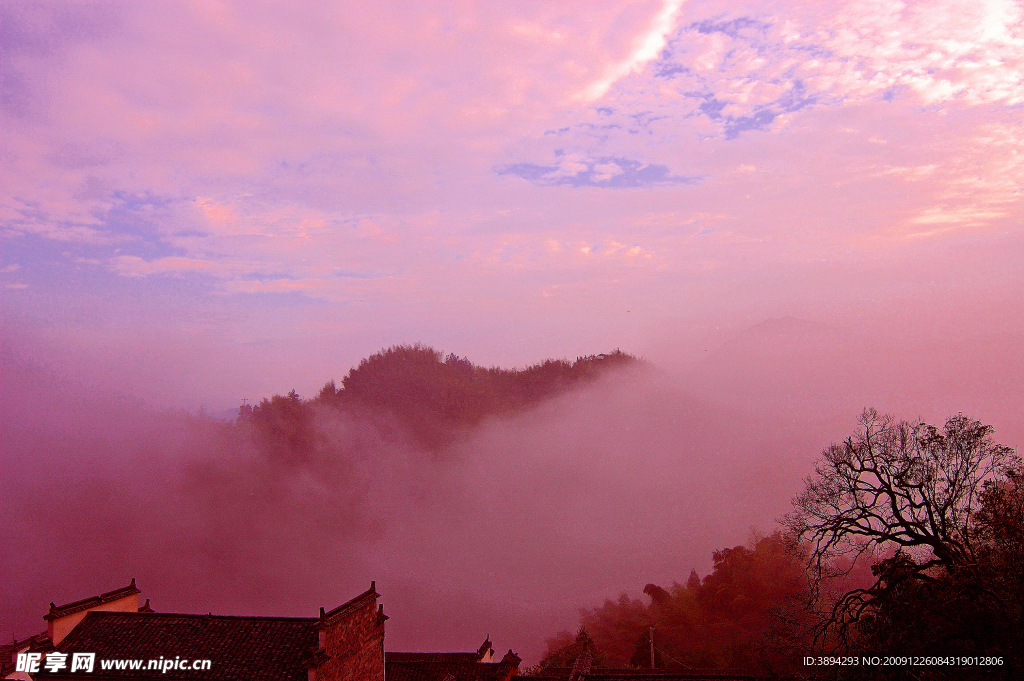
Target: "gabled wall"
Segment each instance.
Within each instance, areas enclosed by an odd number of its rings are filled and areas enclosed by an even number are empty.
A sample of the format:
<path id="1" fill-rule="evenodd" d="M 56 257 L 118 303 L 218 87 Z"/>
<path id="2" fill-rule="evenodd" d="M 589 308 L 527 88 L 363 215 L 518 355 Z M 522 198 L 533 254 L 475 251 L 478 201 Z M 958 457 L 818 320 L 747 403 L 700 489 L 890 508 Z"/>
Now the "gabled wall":
<path id="1" fill-rule="evenodd" d="M 48 618 L 47 632 L 54 646 L 58 645 L 91 610 L 102 611 L 138 612 L 139 608 L 138 601 L 138 591 L 121 598 L 93 606 L 61 617 Z"/>
<path id="2" fill-rule="evenodd" d="M 319 628 L 321 648 L 316 657 L 316 664 L 310 668 L 310 681 L 384 681 L 384 623 L 387 618 L 377 603 L 378 595 L 372 582 L 370 590 L 329 613 L 321 612 Z"/>

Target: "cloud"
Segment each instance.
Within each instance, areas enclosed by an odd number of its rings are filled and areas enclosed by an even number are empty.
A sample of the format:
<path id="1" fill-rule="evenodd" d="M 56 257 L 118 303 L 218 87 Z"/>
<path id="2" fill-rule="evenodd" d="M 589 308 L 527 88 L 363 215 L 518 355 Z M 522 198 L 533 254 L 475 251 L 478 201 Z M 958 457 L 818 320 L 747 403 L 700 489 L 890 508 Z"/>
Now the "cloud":
<path id="1" fill-rule="evenodd" d="M 955 0 L 892 4 L 870 0 L 855 0 L 825 7 L 801 2 L 778 3 L 768 6 L 752 3 L 688 3 L 681 10 L 678 29 L 668 35 L 664 48 L 645 72 L 625 74 L 602 99 L 602 106 L 628 112 L 652 109 L 684 125 L 694 115 L 708 116 L 728 139 L 748 130 L 769 130 L 780 115 L 821 106 L 840 107 L 901 98 L 929 106 L 1018 105 L 1024 98 L 1024 9 L 1010 0 L 994 0 L 984 3 Z"/>
<path id="2" fill-rule="evenodd" d="M 648 30 L 634 39 L 634 48 L 625 59 L 609 66 L 599 79 L 589 84 L 579 95 L 584 101 L 592 102 L 604 96 L 615 82 L 632 73 L 638 72 L 648 63 L 655 59 L 666 45 L 667 37 L 675 28 L 676 21 L 684 0 L 663 0 L 661 9 L 653 19 Z"/>
<path id="3" fill-rule="evenodd" d="M 541 165 L 529 163 L 518 163 L 501 166 L 494 170 L 500 175 L 513 175 L 543 186 L 599 187 L 608 188 L 637 188 L 677 184 L 693 184 L 702 181 L 699 177 L 674 175 L 666 165 L 648 164 L 626 158 L 608 157 L 589 159 L 574 155 L 560 159 L 558 165 Z"/>
<path id="4" fill-rule="evenodd" d="M 277 279 L 268 281 L 248 280 L 236 280 L 229 283 L 226 289 L 232 292 L 251 293 L 284 293 L 317 291 L 324 289 L 329 285 L 328 281 L 320 279 L 295 280 L 289 279 Z"/>
<path id="5" fill-rule="evenodd" d="M 156 275 L 177 275 L 195 273 L 223 276 L 236 272 L 253 271 L 253 266 L 234 263 L 228 263 L 184 257 L 169 256 L 148 261 L 136 256 L 119 256 L 113 259 L 112 266 L 115 272 L 124 276 L 133 277 L 140 277 Z"/>
<path id="6" fill-rule="evenodd" d="M 927 225 L 932 224 L 961 224 L 969 226 L 974 226 L 984 224 L 994 219 L 1004 217 L 1009 214 L 1004 211 L 994 211 L 981 209 L 973 206 L 965 206 L 951 209 L 940 207 L 933 207 L 910 219 L 910 223 Z"/>
<path id="7" fill-rule="evenodd" d="M 935 163 L 912 167 L 898 166 L 890 167 L 880 171 L 880 175 L 885 175 L 897 177 L 910 181 L 918 181 L 925 180 L 934 175 L 938 166 Z"/>
<path id="8" fill-rule="evenodd" d="M 905 182 L 916 183 L 926 180 L 933 192 L 931 205 L 923 205 L 908 217 L 904 229 L 909 239 L 932 239 L 965 231 L 977 232 L 982 229 L 1005 229 L 1006 221 L 1019 215 L 1021 196 L 1020 188 L 1024 181 L 1024 137 L 1017 126 L 998 124 L 979 126 L 972 136 L 961 140 L 958 150 L 942 162 L 910 167 L 899 166 L 883 169 L 880 174 L 899 178 Z M 927 230 L 919 229 L 922 225 L 935 227 Z"/>
<path id="9" fill-rule="evenodd" d="M 903 86 L 914 93 L 926 104 L 939 104 L 954 100 L 971 106 L 995 102 L 1014 105 L 1024 101 L 1024 55 L 1024 8 L 1011 0 L 989 0 L 982 2 L 947 0 L 923 3 L 893 4 L 868 0 L 847 3 L 828 26 L 830 36 L 823 42 L 834 54 L 833 60 L 855 66 L 858 79 L 841 81 L 852 94 L 864 95 Z"/>
<path id="10" fill-rule="evenodd" d="M 276 338 L 323 323 L 342 339 L 356 327 L 371 351 L 387 341 L 464 336 L 516 362 L 529 343 L 495 340 L 523 336 L 556 354 L 596 350 L 668 315 L 819 304 L 840 307 L 866 295 L 858 283 L 887 271 L 905 292 L 920 278 L 898 265 L 920 255 L 916 245 L 961 250 L 965 240 L 983 240 L 1010 280 L 1023 208 L 1024 148 L 1020 143 L 1021 11 L 1017 2 L 733 0 L 532 3 L 378 3 L 341 10 L 333 3 L 306 3 L 299 9 L 259 2 L 178 3 L 155 0 L 145 4 L 20 3 L 3 8 L 0 127 L 0 242 L 5 264 L 20 262 L 28 290 L 6 296 L 3 314 L 41 315 L 61 328 L 86 315 L 120 343 L 119 314 L 136 302 L 130 325 L 190 328 L 198 309 L 225 320 L 222 333 L 231 338 Z M 304 317 L 303 305 L 335 311 L 364 305 L 343 323 Z M 847 265 L 862 272 L 839 283 L 815 268 Z M 631 313 L 627 325 L 608 312 L 609 299 Z"/>

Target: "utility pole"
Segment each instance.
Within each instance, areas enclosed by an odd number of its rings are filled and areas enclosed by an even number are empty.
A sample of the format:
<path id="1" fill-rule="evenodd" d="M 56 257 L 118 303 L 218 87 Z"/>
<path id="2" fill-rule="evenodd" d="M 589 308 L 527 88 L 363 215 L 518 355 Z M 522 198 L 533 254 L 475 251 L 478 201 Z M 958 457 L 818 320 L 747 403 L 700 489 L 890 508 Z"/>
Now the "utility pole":
<path id="1" fill-rule="evenodd" d="M 653 625 L 650 629 L 650 656 L 651 670 L 655 669 L 655 662 L 654 635 L 654 629 Z"/>

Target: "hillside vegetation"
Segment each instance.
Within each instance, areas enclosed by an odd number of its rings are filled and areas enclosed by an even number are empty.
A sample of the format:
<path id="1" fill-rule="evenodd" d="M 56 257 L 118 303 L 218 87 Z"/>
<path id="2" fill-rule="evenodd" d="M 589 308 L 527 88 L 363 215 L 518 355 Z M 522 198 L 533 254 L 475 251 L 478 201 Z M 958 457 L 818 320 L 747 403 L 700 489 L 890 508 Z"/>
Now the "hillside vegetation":
<path id="1" fill-rule="evenodd" d="M 939 427 L 920 421 L 904 421 L 866 408 L 853 435 L 824 449 L 779 531 L 743 546 L 714 552 L 714 570 L 702 579 L 693 571 L 686 583 L 666 589 L 650 583 L 645 588 L 650 604 L 624 596 L 599 608 L 581 611 L 581 630 L 575 639 L 565 631 L 548 641 L 548 654 L 534 672 L 547 677 L 551 668 L 570 666 L 583 651 L 617 666 L 688 670 L 706 668 L 835 680 L 914 679 L 1022 679 L 1024 662 L 1024 464 L 1013 448 L 995 442 L 993 427 L 958 413 Z M 804 668 L 805 655 L 867 660 L 898 654 L 900 660 L 943 660 L 919 675 L 906 670 L 928 665 L 907 662 Z"/>
<path id="2" fill-rule="evenodd" d="M 445 356 L 434 348 L 418 345 L 400 345 L 383 350 L 363 360 L 344 377 L 339 388 L 332 379 L 315 398 L 304 400 L 293 391 L 286 395 L 277 395 L 240 410 L 239 422 L 252 424 L 265 445 L 292 456 L 301 456 L 318 448 L 318 430 L 312 426 L 319 410 L 342 412 L 382 425 L 394 422 L 416 445 L 436 451 L 449 445 L 489 416 L 512 414 L 538 404 L 545 400 L 592 382 L 609 370 L 637 363 L 637 358 L 621 351 L 578 358 L 574 361 L 549 359 L 523 369 L 484 368 L 453 354 Z"/>
<path id="3" fill-rule="evenodd" d="M 567 630 L 548 640 L 548 653 L 533 672 L 543 677 L 549 668 L 572 666 L 582 648 L 588 648 L 599 666 L 650 668 L 652 659 L 651 632 L 654 631 L 653 662 L 658 669 L 696 669 L 742 670 L 748 673 L 779 665 L 780 660 L 765 645 L 765 638 L 778 608 L 803 591 L 801 561 L 782 534 L 777 532 L 769 536 L 752 538 L 750 544 L 713 552 L 714 570 L 702 579 L 692 570 L 685 585 L 676 582 L 667 589 L 654 584 L 647 584 L 643 592 L 650 598 L 649 603 L 623 595 L 616 601 L 606 600 L 602 607 L 581 611 L 580 634 L 573 638 Z"/>

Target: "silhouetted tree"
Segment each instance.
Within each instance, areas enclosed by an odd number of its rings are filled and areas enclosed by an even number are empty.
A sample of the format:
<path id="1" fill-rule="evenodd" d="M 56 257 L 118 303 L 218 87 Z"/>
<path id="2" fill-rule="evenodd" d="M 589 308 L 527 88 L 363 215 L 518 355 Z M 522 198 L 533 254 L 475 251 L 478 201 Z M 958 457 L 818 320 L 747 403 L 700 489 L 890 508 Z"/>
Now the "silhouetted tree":
<path id="1" fill-rule="evenodd" d="M 559 668 L 571 668 L 581 656 L 588 655 L 591 667 L 605 667 L 609 664 L 605 654 L 599 650 L 585 628 L 581 627 L 574 638 L 565 630 L 555 637 L 547 641 L 548 651 L 537 666 L 528 670 L 528 675 L 542 675 L 549 670 Z"/>
<path id="2" fill-rule="evenodd" d="M 664 605 L 670 602 L 671 596 L 669 592 L 658 585 L 652 584 L 647 584 L 644 589 L 643 592 L 651 598 L 653 604 Z"/>
<path id="3" fill-rule="evenodd" d="M 631 667 L 639 668 L 656 669 L 664 667 L 663 657 L 659 648 L 655 648 L 653 644 L 653 629 L 649 628 L 646 632 L 642 633 L 638 639 L 632 656 L 629 663 Z"/>
<path id="4" fill-rule="evenodd" d="M 826 449 L 785 523 L 808 548 L 811 585 L 810 644 L 818 649 L 901 655 L 996 655 L 1005 659 L 1002 668 L 983 672 L 1009 678 L 1020 668 L 1022 581 L 1020 463 L 1012 449 L 993 442 L 991 427 L 960 415 L 949 418 L 941 429 L 927 424 L 902 422 L 866 409 L 857 434 Z M 871 563 L 872 580 L 866 585 L 842 589 L 844 575 L 865 562 Z M 885 679 L 885 670 L 858 670 L 846 675 Z M 967 672 L 959 669 L 951 678 L 967 678 Z"/>
<path id="5" fill-rule="evenodd" d="M 276 395 L 269 399 L 264 398 L 260 403 L 252 407 L 252 412 L 249 420 L 255 431 L 259 445 L 274 458 L 295 462 L 308 460 L 321 447 L 323 438 L 313 426 L 314 413 L 308 402 L 303 401 L 293 388 L 286 396 Z"/>

